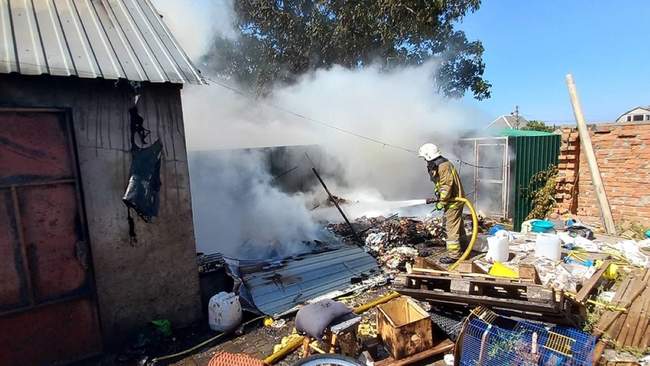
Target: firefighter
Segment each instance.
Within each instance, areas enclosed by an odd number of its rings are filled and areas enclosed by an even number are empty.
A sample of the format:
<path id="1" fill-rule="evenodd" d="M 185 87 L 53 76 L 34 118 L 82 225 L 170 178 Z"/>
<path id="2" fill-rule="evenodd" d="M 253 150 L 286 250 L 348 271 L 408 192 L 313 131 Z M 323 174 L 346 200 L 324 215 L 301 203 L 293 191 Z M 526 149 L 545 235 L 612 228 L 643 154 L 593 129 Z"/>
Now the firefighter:
<path id="1" fill-rule="evenodd" d="M 419 156 L 425 159 L 427 163 L 427 170 L 434 185 L 434 198 L 427 199 L 427 204 L 435 204 L 437 210 L 443 210 L 446 223 L 446 243 L 447 255 L 439 259 L 441 264 L 451 264 L 457 261 L 460 257 L 462 253 L 462 249 L 467 245 L 467 239 L 464 226 L 463 217 L 463 203 L 454 201 L 455 198 L 464 196 L 463 188 L 459 177 L 453 164 L 441 155 L 439 148 L 435 144 L 428 143 L 421 146 L 419 150 Z"/>

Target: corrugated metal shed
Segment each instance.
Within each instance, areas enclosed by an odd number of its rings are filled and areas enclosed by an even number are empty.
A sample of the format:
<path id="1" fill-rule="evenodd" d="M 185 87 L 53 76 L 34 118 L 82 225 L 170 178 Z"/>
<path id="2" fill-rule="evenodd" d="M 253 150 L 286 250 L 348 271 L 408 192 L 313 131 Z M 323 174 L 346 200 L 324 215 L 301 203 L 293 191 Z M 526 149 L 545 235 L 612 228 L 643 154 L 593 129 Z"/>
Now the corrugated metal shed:
<path id="1" fill-rule="evenodd" d="M 514 155 L 516 158 L 512 167 L 514 175 L 513 193 L 514 199 L 514 213 L 513 222 L 514 230 L 519 232 L 521 225 L 532 209 L 532 201 L 529 195 L 531 191 L 539 188 L 540 184 L 529 186 L 532 177 L 537 173 L 557 164 L 560 150 L 561 136 L 552 134 L 537 136 L 512 136 L 508 139 L 510 147 L 514 150 Z"/>
<path id="2" fill-rule="evenodd" d="M 351 285 L 350 279 L 364 274 L 379 273 L 377 263 L 374 258 L 357 246 L 347 246 L 336 250 L 317 254 L 312 254 L 290 260 L 276 267 L 253 273 L 243 275 L 243 280 L 252 297 L 255 304 L 259 310 L 268 315 L 280 314 L 306 301 L 336 290 L 344 289 Z"/>
<path id="3" fill-rule="evenodd" d="M 182 83 L 204 83 L 201 75 L 178 44 L 149 0 L 0 0 L 0 73 L 14 72 L 26 75 L 40 75 L 77 76 L 83 78 L 124 79 L 139 81 Z"/>

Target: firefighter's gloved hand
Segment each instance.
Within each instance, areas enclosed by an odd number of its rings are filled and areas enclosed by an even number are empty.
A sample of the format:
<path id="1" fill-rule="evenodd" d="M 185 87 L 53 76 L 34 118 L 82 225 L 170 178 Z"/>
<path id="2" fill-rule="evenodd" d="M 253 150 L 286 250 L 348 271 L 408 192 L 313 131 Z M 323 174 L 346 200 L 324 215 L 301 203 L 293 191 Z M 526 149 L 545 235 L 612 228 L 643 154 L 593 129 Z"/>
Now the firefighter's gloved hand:
<path id="1" fill-rule="evenodd" d="M 426 200 L 426 204 L 433 204 L 437 202 L 438 201 L 434 198 L 427 198 Z"/>

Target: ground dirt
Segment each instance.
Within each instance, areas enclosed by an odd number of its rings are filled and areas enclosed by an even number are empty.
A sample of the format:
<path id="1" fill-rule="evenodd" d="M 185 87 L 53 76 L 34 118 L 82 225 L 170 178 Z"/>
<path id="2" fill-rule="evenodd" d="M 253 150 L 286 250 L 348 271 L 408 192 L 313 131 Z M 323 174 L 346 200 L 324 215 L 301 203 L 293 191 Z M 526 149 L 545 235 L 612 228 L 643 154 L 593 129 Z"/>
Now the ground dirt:
<path id="1" fill-rule="evenodd" d="M 260 359 L 264 358 L 272 353 L 274 345 L 279 344 L 283 337 L 289 335 L 292 331 L 294 327 L 293 316 L 288 316 L 286 324 L 281 328 L 277 329 L 261 326 L 253 326 L 243 335 L 222 342 L 210 348 L 171 364 L 173 366 L 207 366 L 210 359 L 219 352 L 243 353 Z M 389 290 L 383 287 L 371 290 L 348 298 L 345 297 L 341 300 L 353 307 L 366 303 L 384 294 Z M 300 351 L 296 350 L 281 361 L 276 364 L 279 366 L 290 366 L 300 359 Z M 372 309 L 361 315 L 366 320 L 374 323 L 376 315 L 376 310 Z M 417 364 L 418 365 L 442 365 L 439 359 Z"/>

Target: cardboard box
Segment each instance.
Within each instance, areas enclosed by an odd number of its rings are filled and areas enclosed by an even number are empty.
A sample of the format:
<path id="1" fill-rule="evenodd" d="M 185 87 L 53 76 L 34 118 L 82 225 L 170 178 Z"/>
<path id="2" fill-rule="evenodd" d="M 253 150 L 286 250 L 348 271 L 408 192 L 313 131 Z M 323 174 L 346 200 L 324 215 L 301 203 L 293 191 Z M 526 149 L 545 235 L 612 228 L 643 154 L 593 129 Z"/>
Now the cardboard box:
<path id="1" fill-rule="evenodd" d="M 429 314 L 410 298 L 402 296 L 378 307 L 377 316 L 377 325 L 378 333 L 387 349 L 391 355 L 396 360 L 410 356 L 428 349 L 433 346 L 433 341 L 431 320 Z"/>

